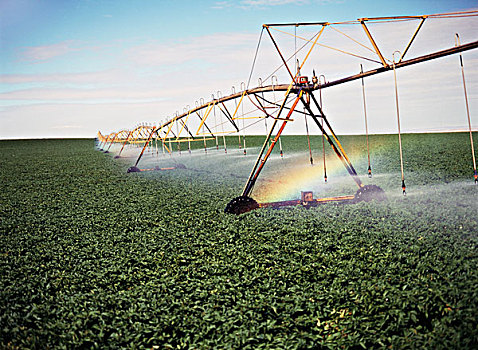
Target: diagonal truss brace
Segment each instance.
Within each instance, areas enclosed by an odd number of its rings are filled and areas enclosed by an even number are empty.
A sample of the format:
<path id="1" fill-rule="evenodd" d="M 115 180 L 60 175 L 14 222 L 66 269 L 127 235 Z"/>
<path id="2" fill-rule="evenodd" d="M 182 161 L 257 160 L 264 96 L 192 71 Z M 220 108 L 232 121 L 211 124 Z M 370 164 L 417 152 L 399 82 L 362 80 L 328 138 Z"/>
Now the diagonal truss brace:
<path id="1" fill-rule="evenodd" d="M 248 197 L 252 191 L 255 184 L 262 170 L 286 125 L 290 120 L 292 114 L 296 109 L 298 103 L 300 100 L 307 111 L 307 116 L 311 117 L 319 128 L 337 156 L 342 162 L 345 168 L 359 187 L 359 188 L 364 187 L 355 169 L 332 128 L 315 96 L 311 90 L 305 91 L 301 89 L 297 94 L 293 104 L 290 108 L 287 115 L 283 120 L 283 123 L 266 151 L 266 148 L 271 138 L 278 119 L 276 119 L 269 133 L 266 138 L 253 168 L 244 188 L 242 195 Z M 310 95 L 315 106 L 319 110 L 319 115 L 316 115 L 312 110 L 309 103 L 304 98 L 304 93 Z M 330 132 L 330 136 L 326 131 L 317 118 L 322 118 Z M 279 115 L 285 107 L 282 104 Z M 290 94 L 291 90 L 287 93 Z"/>
<path id="2" fill-rule="evenodd" d="M 288 122 L 304 91 L 300 90 L 293 104 L 286 117 L 283 121 L 281 126 L 275 137 L 271 143 L 264 157 L 262 157 L 266 148 L 269 143 L 278 120 L 276 119 L 273 124 L 264 142 L 255 164 L 248 179 L 244 188 L 242 196 L 248 197 L 251 192 L 254 186 L 259 175 L 271 153 L 283 130 Z M 287 98 L 287 96 L 284 102 L 279 111 L 278 118 L 284 108 L 285 101 Z M 287 95 L 291 93 L 289 90 Z"/>

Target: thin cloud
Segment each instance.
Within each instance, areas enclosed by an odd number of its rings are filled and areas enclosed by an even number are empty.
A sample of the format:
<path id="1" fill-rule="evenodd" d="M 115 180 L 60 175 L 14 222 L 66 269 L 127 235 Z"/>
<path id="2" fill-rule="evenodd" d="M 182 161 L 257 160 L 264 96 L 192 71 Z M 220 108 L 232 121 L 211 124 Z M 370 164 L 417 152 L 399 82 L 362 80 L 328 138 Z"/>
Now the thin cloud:
<path id="1" fill-rule="evenodd" d="M 310 2 L 307 0 L 242 0 L 244 1 L 240 1 L 240 4 L 244 6 L 262 7 L 277 6 L 291 4 L 300 5 L 304 4 L 308 4 Z"/>
<path id="2" fill-rule="evenodd" d="M 96 46 L 92 45 L 87 45 L 79 40 L 68 40 L 48 45 L 25 47 L 19 52 L 19 61 L 31 62 L 35 63 L 46 62 L 61 57 L 83 51 L 90 51 L 97 52 L 98 54 L 106 52 L 104 51 L 114 46 L 113 44 L 105 44 Z"/>
<path id="3" fill-rule="evenodd" d="M 214 9 L 223 9 L 227 8 L 234 7 L 242 9 L 246 9 L 257 8 L 262 9 L 270 7 L 288 5 L 304 5 L 309 4 L 312 2 L 319 3 L 342 2 L 341 0 L 241 0 L 237 2 L 224 0 L 225 1 L 218 1 L 211 7 Z"/>
<path id="4" fill-rule="evenodd" d="M 39 137 L 65 137 L 74 136 L 91 137 L 96 134 L 98 130 L 109 130 L 113 131 L 128 127 L 138 121 L 150 120 L 155 121 L 159 120 L 158 112 L 161 108 L 161 104 L 157 102 L 130 104 L 113 102 L 115 103 L 103 103 L 95 104 L 73 103 L 62 104 L 52 103 L 29 105 L 24 105 L 6 108 L 0 115 L 0 138 L 9 138 L 13 135 L 24 138 Z M 75 125 L 79 128 L 57 128 L 66 125 Z M 25 125 L 26 127 L 20 129 L 18 125 Z"/>
<path id="5" fill-rule="evenodd" d="M 121 74 L 123 78 L 126 74 L 124 71 L 112 70 L 106 70 L 106 71 L 75 73 L 40 74 L 0 74 L 0 83 L 16 84 L 35 83 L 48 83 L 57 84 L 61 83 L 66 84 L 88 84 L 111 83 L 116 82 Z"/>
<path id="6" fill-rule="evenodd" d="M 233 59 L 239 53 L 242 58 L 242 54 L 247 54 L 247 58 L 250 59 L 250 53 L 256 44 L 257 34 L 224 33 L 194 38 L 190 40 L 167 44 L 153 41 L 147 44 L 130 48 L 126 52 L 126 56 L 132 61 L 138 64 L 153 66 L 165 66 L 178 65 L 186 62 L 195 61 L 201 61 L 210 63 L 221 62 L 225 62 L 229 58 Z"/>
<path id="7" fill-rule="evenodd" d="M 80 51 L 83 49 L 78 47 L 77 46 L 74 41 L 70 40 L 65 41 L 49 45 L 30 47 L 25 48 L 20 54 L 21 60 L 26 61 L 45 61 L 74 52 Z"/>
<path id="8" fill-rule="evenodd" d="M 214 9 L 223 9 L 233 7 L 233 4 L 229 1 L 218 1 L 211 7 Z"/>
<path id="9" fill-rule="evenodd" d="M 84 127 L 77 125 L 59 125 L 55 126 L 52 126 L 52 129 L 81 129 Z"/>
<path id="10" fill-rule="evenodd" d="M 161 90 L 157 90 L 147 89 L 137 90 L 130 88 L 123 88 L 92 89 L 65 88 L 53 89 L 38 88 L 18 90 L 2 93 L 0 93 L 0 100 L 11 100 L 34 101 L 70 101 L 77 100 L 82 101 L 111 99 L 120 100 L 124 99 L 129 100 L 156 99 L 163 94 Z"/>

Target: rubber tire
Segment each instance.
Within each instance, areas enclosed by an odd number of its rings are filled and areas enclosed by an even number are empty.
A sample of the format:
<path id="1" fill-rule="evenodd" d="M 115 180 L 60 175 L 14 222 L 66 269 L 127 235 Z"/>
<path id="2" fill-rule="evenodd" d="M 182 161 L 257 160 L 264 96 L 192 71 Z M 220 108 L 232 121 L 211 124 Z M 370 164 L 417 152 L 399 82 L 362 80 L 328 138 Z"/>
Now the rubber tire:
<path id="1" fill-rule="evenodd" d="M 228 213 L 238 215 L 251 211 L 255 209 L 259 208 L 259 206 L 257 202 L 253 199 L 249 197 L 245 196 L 240 196 L 231 200 L 227 205 L 224 211 L 226 213 Z"/>
<path id="2" fill-rule="evenodd" d="M 357 190 L 357 191 L 355 195 L 355 202 L 365 201 L 366 202 L 371 202 L 369 201 L 374 200 L 381 201 L 386 200 L 386 196 L 384 190 L 379 187 L 380 186 L 374 185 L 366 185 Z"/>
<path id="3" fill-rule="evenodd" d="M 127 173 L 140 172 L 141 170 L 135 166 L 131 166 L 133 167 L 128 168 Z"/>

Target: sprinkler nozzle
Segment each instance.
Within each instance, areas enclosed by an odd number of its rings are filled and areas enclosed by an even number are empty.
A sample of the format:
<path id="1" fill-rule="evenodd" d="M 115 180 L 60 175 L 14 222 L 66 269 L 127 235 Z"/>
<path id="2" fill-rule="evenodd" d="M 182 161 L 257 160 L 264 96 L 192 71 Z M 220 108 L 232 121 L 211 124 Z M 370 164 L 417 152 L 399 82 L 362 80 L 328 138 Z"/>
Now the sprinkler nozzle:
<path id="1" fill-rule="evenodd" d="M 325 174 L 324 178 L 324 182 L 327 183 L 327 177 Z"/>
<path id="2" fill-rule="evenodd" d="M 310 164 L 313 165 L 313 159 L 314 158 L 310 157 Z"/>
<path id="3" fill-rule="evenodd" d="M 406 181 L 402 180 L 402 188 L 403 194 L 405 197 L 406 193 L 406 187 L 405 182 Z"/>
<path id="4" fill-rule="evenodd" d="M 478 184 L 478 173 L 476 169 L 474 171 L 474 178 L 475 184 Z"/>
<path id="5" fill-rule="evenodd" d="M 372 173 L 370 165 L 368 168 L 368 177 L 371 178 L 372 178 Z"/>
<path id="6" fill-rule="evenodd" d="M 245 156 L 246 154 L 247 153 L 245 147 L 243 153 Z"/>
<path id="7" fill-rule="evenodd" d="M 282 159 L 283 157 L 283 152 L 284 151 L 280 150 L 280 155 Z"/>

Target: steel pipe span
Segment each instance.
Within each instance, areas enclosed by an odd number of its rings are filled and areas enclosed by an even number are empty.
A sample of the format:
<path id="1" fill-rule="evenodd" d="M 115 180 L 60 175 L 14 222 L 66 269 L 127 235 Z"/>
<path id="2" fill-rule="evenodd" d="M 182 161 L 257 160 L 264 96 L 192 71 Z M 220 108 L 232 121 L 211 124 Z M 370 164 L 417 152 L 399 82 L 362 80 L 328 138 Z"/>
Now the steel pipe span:
<path id="1" fill-rule="evenodd" d="M 209 106 L 213 103 L 217 104 L 222 103 L 239 98 L 244 94 L 252 95 L 265 92 L 282 91 L 286 91 L 290 88 L 292 92 L 298 92 L 300 89 L 290 84 L 277 84 L 257 87 L 238 92 L 219 98 L 215 99 L 191 109 L 173 118 L 157 128 L 160 129 L 167 126 L 171 123 L 183 118 L 192 113 L 197 112 Z M 425 55 L 405 60 L 395 64 L 395 69 L 396 69 L 439 58 L 465 51 L 477 48 L 478 46 L 478 41 L 474 41 L 469 43 L 453 47 Z M 305 88 L 312 91 L 314 90 L 323 89 L 381 73 L 393 70 L 392 65 L 387 65 L 361 73 L 339 79 L 321 84 L 310 84 Z M 304 86 L 300 88 L 304 90 Z"/>

